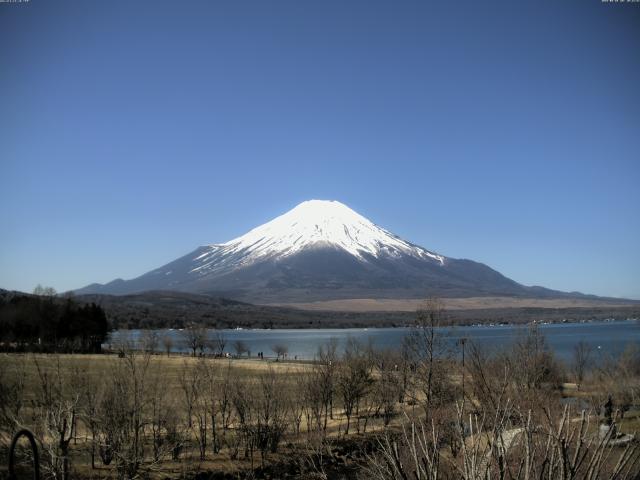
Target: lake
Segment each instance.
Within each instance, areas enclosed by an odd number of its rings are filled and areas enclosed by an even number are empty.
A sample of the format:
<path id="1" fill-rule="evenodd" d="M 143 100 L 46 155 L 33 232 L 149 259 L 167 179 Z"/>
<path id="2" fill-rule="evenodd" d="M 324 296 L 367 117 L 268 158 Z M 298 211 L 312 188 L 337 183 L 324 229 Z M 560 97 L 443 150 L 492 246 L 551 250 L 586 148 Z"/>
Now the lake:
<path id="1" fill-rule="evenodd" d="M 253 357 L 262 350 L 265 357 L 276 357 L 271 348 L 278 343 L 288 346 L 288 355 L 290 359 L 313 359 L 319 347 L 334 338 L 338 339 L 338 349 L 343 349 L 347 338 L 352 337 L 366 344 L 370 342 L 376 347 L 382 349 L 399 349 L 410 328 L 371 328 L 367 329 L 273 329 L 221 330 L 227 341 L 225 351 L 233 353 L 233 342 L 240 340 L 246 343 Z M 618 355 L 630 343 L 640 344 L 640 320 L 630 319 L 622 321 L 606 321 L 575 323 L 545 324 L 539 326 L 539 331 L 543 333 L 549 346 L 560 360 L 570 361 L 576 343 L 583 341 L 593 346 L 595 358 Z M 448 327 L 439 329 L 453 347 L 459 339 L 465 338 L 491 349 L 500 349 L 509 346 L 518 336 L 526 332 L 527 326 L 501 325 L 485 326 Z M 170 335 L 173 339 L 173 351 L 188 352 L 182 330 L 158 330 L 159 336 Z M 131 341 L 136 341 L 143 331 L 139 330 L 119 330 L 112 333 L 107 345 L 117 342 L 122 335 L 127 335 Z"/>

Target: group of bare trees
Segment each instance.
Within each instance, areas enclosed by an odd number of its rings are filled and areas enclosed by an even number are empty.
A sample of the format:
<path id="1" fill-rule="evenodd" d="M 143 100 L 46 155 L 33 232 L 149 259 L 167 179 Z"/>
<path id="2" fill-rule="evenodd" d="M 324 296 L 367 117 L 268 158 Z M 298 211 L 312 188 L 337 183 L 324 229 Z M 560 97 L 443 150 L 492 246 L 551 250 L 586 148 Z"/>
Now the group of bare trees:
<path id="1" fill-rule="evenodd" d="M 92 468 L 108 468 L 120 479 L 139 478 L 176 461 L 192 465 L 221 456 L 252 468 L 258 463 L 264 466 L 285 441 L 305 448 L 316 467 L 332 438 L 370 432 L 378 439 L 376 451 L 367 457 L 367 475 L 373 479 L 523 479 L 632 478 L 640 469 L 640 451 L 635 443 L 613 448 L 616 431 L 613 427 L 600 437 L 596 428 L 608 398 L 620 416 L 632 405 L 638 405 L 640 390 L 640 351 L 631 347 L 618 358 L 595 362 L 590 347 L 578 343 L 570 369 L 565 370 L 554 357 L 537 327 L 524 330 L 511 346 L 492 353 L 471 342 L 462 343 L 466 362 L 462 363 L 440 328 L 448 322 L 442 305 L 434 299 L 418 312 L 416 324 L 400 350 L 382 351 L 348 338 L 341 353 L 336 339 L 320 347 L 312 364 L 269 364 L 252 371 L 241 369 L 241 363 L 199 355 L 206 349 L 223 353 L 226 343 L 223 337 L 207 338 L 206 332 L 191 327 L 184 334 L 193 356 L 168 360 L 154 354 L 163 340 L 151 332 L 142 336 L 141 349 L 134 350 L 126 340 L 118 345 L 120 355 L 109 358 L 102 367 L 79 370 L 76 363 L 63 361 L 64 357 L 25 356 L 10 365 L 0 360 L 0 442 L 5 443 L 19 426 L 32 429 L 41 443 L 46 477 L 64 480 L 73 477 L 76 448 L 90 458 Z M 584 411 L 561 406 L 561 384 L 574 379 L 591 406 Z M 232 345 L 239 357 L 249 351 L 240 339 Z M 165 366 L 180 361 L 170 377 Z"/>
<path id="2" fill-rule="evenodd" d="M 193 356 L 195 357 L 197 353 L 203 356 L 206 350 L 217 356 L 221 356 L 224 352 L 226 344 L 226 339 L 223 333 L 219 331 L 215 331 L 211 337 L 206 328 L 196 325 L 190 325 L 182 331 L 182 333 L 186 344 L 191 351 Z"/>
<path id="3" fill-rule="evenodd" d="M 631 479 L 640 476 L 640 446 L 637 440 L 616 438 L 615 418 L 620 419 L 627 405 L 637 405 L 640 382 L 640 350 L 632 345 L 618 358 L 594 362 L 592 349 L 584 342 L 577 343 L 568 371 L 555 359 L 539 329 L 534 325 L 523 331 L 511 346 L 492 352 L 472 342 L 467 342 L 465 366 L 451 359 L 449 346 L 438 327 L 446 323 L 445 313 L 438 301 L 428 303 L 424 312 L 419 312 L 417 326 L 408 339 L 412 386 L 407 394 L 416 396 L 411 400 L 425 407 L 419 416 L 405 409 L 401 431 L 387 430 L 380 436 L 377 452 L 369 457 L 368 475 L 376 480 L 453 478 L 467 480 L 494 479 Z M 562 382 L 575 379 L 582 390 L 591 392 L 590 408 L 562 406 Z M 600 430 L 604 403 L 613 399 L 618 415 L 610 421 L 614 426 Z"/>
<path id="4" fill-rule="evenodd" d="M 366 470 L 370 478 L 377 480 L 403 480 L 411 478 L 418 480 L 435 480 L 441 478 L 452 478 L 464 480 L 509 479 L 519 480 L 532 479 L 558 479 L 565 480 L 590 479 L 636 479 L 640 473 L 640 452 L 637 444 L 631 443 L 617 448 L 611 429 L 602 438 L 592 433 L 592 418 L 583 411 L 579 415 L 567 406 L 545 423 L 538 424 L 532 418 L 531 412 L 524 414 L 506 400 L 492 417 L 476 412 L 465 415 L 461 405 L 457 404 L 454 432 L 461 449 L 454 456 L 440 446 L 451 440 L 442 436 L 443 431 L 433 422 L 405 421 L 399 434 L 386 433 L 379 437 L 379 447 L 375 455 L 370 456 Z"/>
<path id="5" fill-rule="evenodd" d="M 211 331 L 199 325 L 191 324 L 181 331 L 181 340 L 190 352 L 193 357 L 207 354 L 218 357 L 223 355 L 227 344 L 227 340 L 224 334 L 220 331 Z M 112 348 L 121 353 L 129 349 L 137 349 L 149 354 L 164 352 L 168 356 L 171 354 L 175 346 L 173 335 L 168 332 L 162 335 L 157 330 L 142 330 L 139 337 L 136 342 L 128 335 L 121 331 L 116 338 L 111 344 Z M 245 342 L 239 341 L 233 345 L 237 349 L 241 344 L 243 353 L 248 351 Z"/>
<path id="6" fill-rule="evenodd" d="M 177 381 L 169 382 L 158 359 L 148 352 L 124 349 L 123 354 L 111 359 L 106 370 L 80 370 L 56 357 L 21 357 L 24 363 L 17 363 L 10 370 L 0 361 L 0 432 L 2 444 L 7 445 L 13 433 L 22 427 L 30 428 L 36 435 L 42 448 L 43 469 L 49 478 L 66 480 L 73 477 L 71 449 L 75 447 L 91 458 L 91 467 L 112 467 L 117 478 L 130 479 L 159 468 L 164 462 L 181 460 L 185 454 L 189 461 L 213 458 L 222 450 L 232 458 L 244 457 L 254 463 L 254 454 L 259 454 L 262 463 L 277 450 L 285 434 L 294 422 L 292 416 L 300 395 L 295 382 L 291 382 L 286 372 L 276 372 L 269 368 L 255 375 L 239 376 L 231 362 L 202 357 L 193 360 L 185 359 Z M 34 382 L 33 400 L 25 408 L 25 381 Z M 28 378 L 26 368 L 35 371 L 35 377 Z"/>
<path id="7" fill-rule="evenodd" d="M 106 359 L 100 367 L 79 369 L 77 362 L 69 362 L 69 357 L 51 356 L 23 356 L 9 369 L 0 366 L 0 432 L 6 445 L 12 433 L 22 426 L 33 430 L 42 445 L 44 462 L 48 477 L 64 480 L 73 477 L 73 448 L 88 456 L 92 468 L 111 468 L 119 479 L 135 478 L 143 472 L 151 472 L 167 462 L 185 459 L 199 461 L 214 458 L 222 451 L 231 459 L 246 459 L 252 466 L 258 455 L 262 464 L 278 449 L 284 437 L 322 438 L 339 433 L 350 434 L 355 425 L 356 431 L 365 431 L 370 418 L 385 418 L 384 423 L 388 424 L 402 395 L 397 390 L 401 373 L 391 352 L 378 354 L 372 349 L 352 340 L 348 342 L 344 356 L 337 355 L 337 342 L 333 341 L 319 349 L 316 364 L 290 372 L 285 366 L 274 369 L 268 365 L 251 375 L 240 375 L 233 361 L 222 361 L 209 357 L 174 359 L 184 363 L 175 379 L 166 378 L 162 357 L 152 355 L 158 343 L 153 336 L 144 337 L 147 348 L 135 351 L 125 340 L 118 345 L 119 355 Z M 27 409 L 24 404 L 26 380 L 33 386 L 27 396 L 32 397 Z"/>
<path id="8" fill-rule="evenodd" d="M 90 454 L 92 467 L 96 464 L 97 454 L 105 465 L 114 464 L 118 478 L 134 478 L 144 460 L 145 442 L 149 424 L 146 412 L 149 399 L 149 386 L 153 383 L 149 373 L 149 355 L 129 355 L 117 360 L 108 372 L 94 372 L 90 375 L 85 369 L 81 370 L 77 366 L 64 364 L 58 356 L 44 358 L 35 356 L 29 360 L 32 365 L 18 364 L 16 369 L 0 381 L 0 390 L 20 392 L 20 386 L 29 381 L 32 388 L 28 393 L 22 388 L 22 395 L 11 394 L 5 397 L 2 431 L 4 440 L 19 428 L 30 428 L 36 435 L 42 450 L 41 458 L 42 462 L 41 468 L 47 478 L 66 480 L 71 477 L 71 450 L 80 438 L 84 439 L 83 448 Z M 35 371 L 35 378 L 29 378 L 26 373 L 28 367 Z"/>

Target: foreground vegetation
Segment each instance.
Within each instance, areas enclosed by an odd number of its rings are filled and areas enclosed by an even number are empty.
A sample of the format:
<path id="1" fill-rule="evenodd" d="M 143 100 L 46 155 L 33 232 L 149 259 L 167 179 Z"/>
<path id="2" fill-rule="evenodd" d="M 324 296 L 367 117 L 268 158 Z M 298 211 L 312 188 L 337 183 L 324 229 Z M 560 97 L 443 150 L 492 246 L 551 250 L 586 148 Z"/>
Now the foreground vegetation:
<path id="1" fill-rule="evenodd" d="M 619 358 L 593 364 L 591 351 L 586 344 L 577 344 L 572 365 L 559 365 L 535 326 L 525 332 L 512 347 L 500 352 L 487 352 L 469 342 L 461 342 L 453 353 L 435 328 L 446 320 L 440 305 L 435 300 L 418 312 L 415 328 L 400 351 L 380 351 L 349 340 L 344 355 L 338 356 L 335 341 L 320 348 L 314 363 L 230 359 L 199 356 L 197 347 L 189 357 L 162 354 L 151 348 L 136 351 L 127 344 L 119 345 L 115 355 L 81 355 L 5 354 L 0 358 L 0 440 L 3 458 L 13 433 L 24 427 L 36 433 L 44 478 L 366 478 L 370 479 L 603 478 L 635 478 L 640 472 L 640 450 L 636 440 L 620 435 L 639 431 L 640 351 L 633 345 Z M 26 448 L 18 449 L 24 470 L 30 467 Z"/>

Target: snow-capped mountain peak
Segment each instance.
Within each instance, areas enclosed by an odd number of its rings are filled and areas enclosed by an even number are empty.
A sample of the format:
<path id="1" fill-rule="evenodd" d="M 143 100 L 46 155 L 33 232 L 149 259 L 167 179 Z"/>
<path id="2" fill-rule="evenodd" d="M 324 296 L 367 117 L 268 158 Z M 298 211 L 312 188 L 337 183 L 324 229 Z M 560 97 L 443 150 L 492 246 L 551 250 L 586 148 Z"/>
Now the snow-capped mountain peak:
<path id="1" fill-rule="evenodd" d="M 444 257 L 406 241 L 375 224 L 340 202 L 334 201 L 311 200 L 302 203 L 286 213 L 226 243 L 201 246 L 186 255 L 131 280 L 119 280 L 103 285 L 92 285 L 78 292 L 118 294 L 156 290 L 172 290 L 220 295 L 251 302 L 311 301 L 337 299 L 396 298 L 422 298 L 426 295 L 454 296 L 525 295 L 532 293 L 529 289 L 509 279 L 487 266 L 477 262 Z M 535 296 L 554 294 L 543 289 L 534 291 Z"/>
<path id="2" fill-rule="evenodd" d="M 378 243 L 383 243 L 384 237 L 375 225 L 342 203 L 335 201 L 311 200 L 301 203 L 286 213 L 250 231 L 246 234 L 223 244 L 222 247 L 230 247 L 236 252 L 248 249 L 261 256 L 272 254 L 288 255 L 310 246 L 322 243 L 340 247 L 356 256 L 361 256 L 362 251 L 376 255 Z"/>
<path id="3" fill-rule="evenodd" d="M 443 264 L 446 258 L 405 241 L 377 225 L 340 202 L 323 200 L 310 200 L 301 203 L 286 213 L 256 228 L 241 236 L 221 244 L 212 244 L 194 260 L 198 263 L 191 271 L 201 273 L 247 265 L 260 260 L 283 258 L 297 253 L 305 249 L 317 247 L 331 247 L 340 249 L 365 262 L 368 256 L 378 257 L 382 255 L 397 257 L 403 255 L 431 260 Z"/>

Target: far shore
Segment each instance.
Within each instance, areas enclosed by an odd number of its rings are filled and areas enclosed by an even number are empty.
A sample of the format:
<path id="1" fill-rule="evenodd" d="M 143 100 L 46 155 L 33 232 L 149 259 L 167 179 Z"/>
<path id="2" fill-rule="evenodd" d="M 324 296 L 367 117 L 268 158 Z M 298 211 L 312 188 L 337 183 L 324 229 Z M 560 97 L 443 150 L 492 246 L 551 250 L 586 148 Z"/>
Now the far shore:
<path id="1" fill-rule="evenodd" d="M 620 308 L 636 306 L 640 307 L 640 301 L 618 299 L 578 299 L 574 298 L 560 299 L 521 298 L 507 297 L 470 297 L 466 298 L 440 298 L 448 310 L 462 310 L 502 309 L 523 308 L 556 309 L 583 308 Z M 424 303 L 424 299 L 389 299 L 357 298 L 353 299 L 332 300 L 309 302 L 273 303 L 266 305 L 317 311 L 366 312 L 415 312 Z"/>

